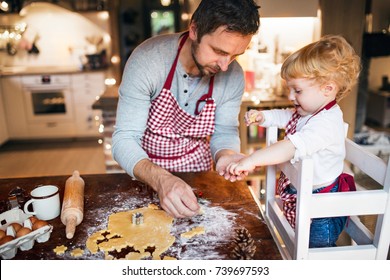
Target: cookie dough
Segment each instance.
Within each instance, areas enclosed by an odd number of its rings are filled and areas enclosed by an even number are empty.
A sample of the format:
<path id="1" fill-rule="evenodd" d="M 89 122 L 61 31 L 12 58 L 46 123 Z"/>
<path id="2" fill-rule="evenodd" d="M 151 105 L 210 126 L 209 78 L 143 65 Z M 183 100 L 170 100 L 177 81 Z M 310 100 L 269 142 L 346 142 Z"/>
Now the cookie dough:
<path id="1" fill-rule="evenodd" d="M 163 260 L 178 260 L 176 258 L 169 256 L 164 256 Z"/>
<path id="2" fill-rule="evenodd" d="M 109 216 L 108 224 L 108 228 L 94 233 L 87 239 L 86 245 L 88 250 L 95 254 L 100 250 L 105 252 L 105 259 L 114 259 L 110 252 L 114 251 L 121 252 L 122 249 L 132 247 L 132 251 L 123 258 L 128 259 L 140 259 L 153 257 L 153 259 L 160 260 L 160 255 L 166 251 L 175 241 L 175 237 L 170 234 L 173 218 L 168 215 L 165 211 L 156 209 L 157 208 L 152 206 L 131 210 L 131 211 L 115 213 Z M 141 213 L 143 216 L 143 224 L 132 224 L 132 214 Z M 153 247 L 153 251 L 147 249 Z"/>
<path id="3" fill-rule="evenodd" d="M 249 118 L 250 123 L 252 123 L 256 122 L 257 114 L 254 113 L 250 115 Z"/>
<path id="4" fill-rule="evenodd" d="M 148 207 L 149 209 L 158 210 L 160 209 L 157 205 L 153 204 L 149 204 Z"/>
<path id="5" fill-rule="evenodd" d="M 59 246 L 58 246 L 52 250 L 58 255 L 60 255 L 64 254 L 67 249 L 67 247 L 63 245 Z"/>
<path id="6" fill-rule="evenodd" d="M 197 235 L 204 234 L 205 232 L 205 231 L 204 227 L 195 227 L 193 228 L 189 231 L 181 234 L 181 237 L 190 239 L 191 238 Z"/>

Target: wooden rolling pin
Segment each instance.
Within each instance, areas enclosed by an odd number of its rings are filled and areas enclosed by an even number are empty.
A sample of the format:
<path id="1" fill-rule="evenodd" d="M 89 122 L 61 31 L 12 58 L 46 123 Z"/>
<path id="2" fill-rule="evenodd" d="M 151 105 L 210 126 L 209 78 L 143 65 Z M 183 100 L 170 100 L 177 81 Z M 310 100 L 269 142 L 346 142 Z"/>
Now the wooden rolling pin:
<path id="1" fill-rule="evenodd" d="M 76 227 L 78 225 L 82 222 L 83 218 L 84 202 L 84 188 L 85 184 L 78 171 L 77 170 L 73 172 L 73 175 L 66 180 L 64 195 L 61 214 L 61 219 L 62 223 L 66 226 L 66 236 L 68 239 L 72 239 L 75 233 Z"/>

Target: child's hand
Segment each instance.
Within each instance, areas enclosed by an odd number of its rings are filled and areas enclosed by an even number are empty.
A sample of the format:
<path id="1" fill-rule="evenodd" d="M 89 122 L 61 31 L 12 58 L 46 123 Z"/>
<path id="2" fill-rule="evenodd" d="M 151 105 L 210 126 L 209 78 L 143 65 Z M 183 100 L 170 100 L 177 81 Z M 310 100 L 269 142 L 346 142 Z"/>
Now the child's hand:
<path id="1" fill-rule="evenodd" d="M 242 174 L 246 174 L 246 175 L 250 172 L 254 170 L 256 166 L 252 165 L 250 159 L 247 157 L 243 159 L 236 163 L 231 163 L 227 166 L 226 171 L 233 175 L 238 176 Z"/>
<path id="2" fill-rule="evenodd" d="M 248 110 L 250 111 L 246 112 L 245 117 L 244 117 L 246 125 L 248 126 L 251 124 L 256 124 L 258 125 L 264 122 L 264 116 L 262 112 L 257 110 Z"/>
<path id="3" fill-rule="evenodd" d="M 243 158 L 246 157 L 244 154 L 239 153 L 235 153 L 233 154 L 221 156 L 218 160 L 216 164 L 216 171 L 227 180 L 228 180 L 232 182 L 243 180 L 248 174 L 244 172 L 236 176 L 227 171 L 227 167 L 229 164 L 237 162 Z"/>

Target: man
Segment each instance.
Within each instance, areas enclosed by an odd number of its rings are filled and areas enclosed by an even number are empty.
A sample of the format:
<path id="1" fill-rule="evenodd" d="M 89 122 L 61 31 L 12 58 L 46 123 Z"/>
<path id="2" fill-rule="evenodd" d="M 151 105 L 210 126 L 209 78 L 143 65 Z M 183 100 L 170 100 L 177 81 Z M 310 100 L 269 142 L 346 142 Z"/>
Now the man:
<path id="1" fill-rule="evenodd" d="M 242 156 L 239 152 L 238 117 L 244 86 L 244 78 L 242 69 L 234 58 L 244 53 L 252 38 L 259 28 L 259 20 L 258 7 L 253 0 L 203 0 L 195 11 L 191 20 L 188 32 L 158 36 L 148 39 L 134 50 L 126 65 L 119 91 L 119 99 L 112 151 L 114 158 L 128 174 L 150 185 L 159 195 L 161 207 L 170 215 L 177 218 L 192 216 L 198 213 L 199 206 L 191 187 L 170 172 L 193 172 L 211 170 L 213 158 L 218 172 L 231 180 L 240 179 L 223 172 L 230 162 L 239 160 Z"/>

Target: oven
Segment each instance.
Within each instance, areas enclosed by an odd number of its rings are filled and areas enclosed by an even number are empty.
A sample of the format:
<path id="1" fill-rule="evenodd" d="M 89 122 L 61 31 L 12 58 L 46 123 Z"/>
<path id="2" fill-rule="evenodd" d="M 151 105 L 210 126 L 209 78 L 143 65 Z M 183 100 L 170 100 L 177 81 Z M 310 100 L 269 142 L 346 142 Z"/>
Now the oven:
<path id="1" fill-rule="evenodd" d="M 69 75 L 29 75 L 22 77 L 22 83 L 25 105 L 27 116 L 27 121 L 30 123 L 44 123 L 48 126 L 52 125 L 55 126 L 62 122 L 73 122 L 74 120 L 73 103 L 71 91 L 71 81 Z"/>

